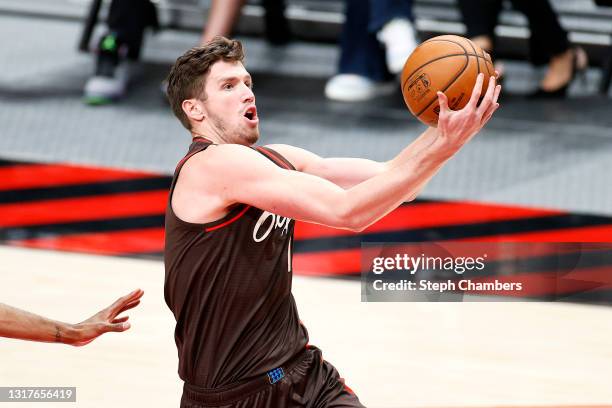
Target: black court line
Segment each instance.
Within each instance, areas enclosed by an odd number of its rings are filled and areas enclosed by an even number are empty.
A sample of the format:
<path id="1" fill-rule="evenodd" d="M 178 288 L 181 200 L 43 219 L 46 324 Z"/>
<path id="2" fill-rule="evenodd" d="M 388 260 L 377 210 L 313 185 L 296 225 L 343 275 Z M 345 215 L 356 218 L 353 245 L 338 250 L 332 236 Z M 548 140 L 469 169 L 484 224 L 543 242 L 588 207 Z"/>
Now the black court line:
<path id="1" fill-rule="evenodd" d="M 10 160 L 2 159 L 0 157 L 0 167 L 9 167 L 16 166 L 31 165 L 35 163 L 30 162 L 20 161 L 18 162 Z"/>
<path id="2" fill-rule="evenodd" d="M 161 177 L 148 177 L 146 178 L 94 183 L 71 185 L 65 185 L 41 188 L 0 191 L 0 204 L 5 204 L 58 199 L 69 198 L 88 197 L 99 195 L 139 192 L 158 190 L 169 190 L 171 182 L 171 178 L 166 176 Z"/>
<path id="3" fill-rule="evenodd" d="M 164 213 L 159 215 L 132 217 L 124 217 L 90 221 L 84 221 L 65 223 L 34 225 L 15 228 L 4 228 L 0 229 L 0 241 L 15 240 L 23 240 L 36 238 L 55 237 L 60 235 L 90 233 L 125 231 L 135 229 L 159 227 L 163 227 L 165 217 Z"/>

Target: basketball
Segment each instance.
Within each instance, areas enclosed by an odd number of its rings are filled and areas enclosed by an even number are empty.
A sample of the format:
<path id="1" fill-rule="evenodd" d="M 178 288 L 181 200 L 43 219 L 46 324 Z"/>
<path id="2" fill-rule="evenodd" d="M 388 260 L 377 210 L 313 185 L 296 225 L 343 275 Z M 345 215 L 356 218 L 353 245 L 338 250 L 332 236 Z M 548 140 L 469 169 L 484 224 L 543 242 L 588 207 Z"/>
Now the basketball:
<path id="1" fill-rule="evenodd" d="M 491 76 L 496 75 L 490 55 L 468 39 L 453 35 L 444 35 L 432 38 L 419 45 L 408 58 L 404 66 L 401 77 L 401 88 L 404 100 L 411 113 L 419 120 L 428 126 L 437 127 L 439 108 L 437 91 L 441 91 L 447 96 L 449 109 L 458 110 L 464 107 L 470 99 L 478 74 L 482 72 L 485 76 L 481 96 L 485 93 Z"/>

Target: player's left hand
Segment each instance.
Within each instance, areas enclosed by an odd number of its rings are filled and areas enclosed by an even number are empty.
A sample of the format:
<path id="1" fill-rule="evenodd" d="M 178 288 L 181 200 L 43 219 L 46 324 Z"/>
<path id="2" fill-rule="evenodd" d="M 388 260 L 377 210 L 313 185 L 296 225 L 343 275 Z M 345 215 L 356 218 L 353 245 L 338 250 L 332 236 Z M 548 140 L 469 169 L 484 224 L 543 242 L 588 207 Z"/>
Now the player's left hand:
<path id="1" fill-rule="evenodd" d="M 496 84 L 496 78 L 499 75 L 496 70 L 495 78 L 492 76 L 489 81 L 487 90 L 480 104 L 479 102 L 484 81 L 484 74 L 480 73 L 477 78 L 471 97 L 467 104 L 463 109 L 455 111 L 448 108 L 448 100 L 445 94 L 441 92 L 437 92 L 440 109 L 437 131 L 440 137 L 454 149 L 458 149 L 470 140 L 491 118 L 493 114 L 499 107 L 498 98 L 501 91 L 501 86 Z"/>
<path id="2" fill-rule="evenodd" d="M 140 299 L 144 293 L 140 288 L 122 297 L 109 306 L 88 319 L 74 326 L 76 334 L 73 339 L 67 339 L 65 343 L 75 346 L 83 346 L 91 342 L 101 335 L 107 332 L 122 332 L 130 329 L 130 323 L 128 322 L 129 316 L 117 317 L 120 314 L 135 307 L 140 303 Z"/>

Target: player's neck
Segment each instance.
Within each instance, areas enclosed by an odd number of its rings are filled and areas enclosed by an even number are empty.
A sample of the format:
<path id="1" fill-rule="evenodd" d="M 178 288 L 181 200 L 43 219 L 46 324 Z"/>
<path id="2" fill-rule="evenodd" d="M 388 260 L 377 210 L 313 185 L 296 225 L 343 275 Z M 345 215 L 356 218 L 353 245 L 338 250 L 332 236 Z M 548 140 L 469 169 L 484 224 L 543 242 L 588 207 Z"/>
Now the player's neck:
<path id="1" fill-rule="evenodd" d="M 192 139 L 198 138 L 203 138 L 208 140 L 216 144 L 221 144 L 228 143 L 216 129 L 212 128 L 208 126 L 194 126 L 191 130 Z"/>
<path id="2" fill-rule="evenodd" d="M 199 139 L 204 139 L 213 143 L 214 144 L 220 144 L 220 143 L 216 138 L 209 136 L 211 135 L 203 134 L 193 131 L 191 131 L 192 139 L 192 140 Z"/>

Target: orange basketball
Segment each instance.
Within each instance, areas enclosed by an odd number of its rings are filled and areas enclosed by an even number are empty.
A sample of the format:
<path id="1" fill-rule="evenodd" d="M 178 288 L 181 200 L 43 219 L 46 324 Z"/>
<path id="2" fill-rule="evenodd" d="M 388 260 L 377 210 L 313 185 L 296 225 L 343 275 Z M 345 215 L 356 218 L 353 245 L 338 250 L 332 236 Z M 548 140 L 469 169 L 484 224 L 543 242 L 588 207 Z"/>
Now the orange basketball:
<path id="1" fill-rule="evenodd" d="M 485 73 L 483 88 L 481 96 L 485 94 L 488 84 L 489 78 L 494 75 L 494 67 L 490 56 L 470 40 L 459 36 L 451 35 L 444 35 L 435 37 L 424 42 L 416 48 L 406 61 L 401 76 L 401 87 L 404 100 L 410 112 L 426 125 L 436 127 L 438 122 L 439 110 L 438 98 L 435 92 L 442 91 L 447 96 L 449 109 L 458 110 L 464 107 L 470 99 L 479 72 Z"/>

